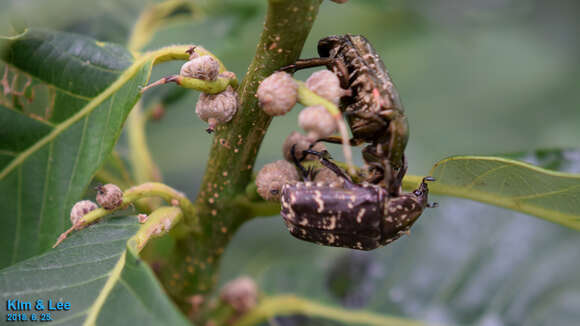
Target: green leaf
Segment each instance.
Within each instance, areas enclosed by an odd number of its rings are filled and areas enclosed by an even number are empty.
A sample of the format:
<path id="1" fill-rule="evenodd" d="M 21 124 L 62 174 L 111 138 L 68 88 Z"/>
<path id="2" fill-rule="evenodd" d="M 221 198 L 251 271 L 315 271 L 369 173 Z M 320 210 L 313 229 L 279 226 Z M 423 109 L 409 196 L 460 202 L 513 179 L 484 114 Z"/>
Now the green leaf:
<path id="1" fill-rule="evenodd" d="M 152 66 L 152 57 L 134 64 L 130 54 L 119 46 L 99 42 L 79 35 L 57 32 L 31 30 L 17 37 L 3 41 L 1 56 L 12 73 L 32 79 L 32 84 L 45 86 L 52 99 L 43 104 L 49 107 L 39 115 L 5 100 L 0 107 L 0 126 L 2 139 L 0 151 L 0 208 L 3 218 L 3 227 L 0 231 L 0 267 L 6 266 L 42 252 L 51 246 L 60 232 L 68 225 L 68 213 L 73 204 L 80 199 L 94 173 L 111 151 L 119 135 L 127 115 L 139 97 L 139 87 L 146 83 Z"/>
<path id="2" fill-rule="evenodd" d="M 519 161 L 496 157 L 459 156 L 445 159 L 435 164 L 430 174 L 438 180 L 430 185 L 430 190 L 435 194 L 442 194 L 471 199 L 511 209 L 529 214 L 576 229 L 580 231 L 580 175 L 557 172 L 545 169 Z"/>
<path id="3" fill-rule="evenodd" d="M 126 241 L 139 230 L 139 224 L 134 216 L 120 219 L 114 219 L 94 225 L 73 234 L 58 247 L 43 254 L 26 260 L 0 271 L 0 290 L 3 309 L 2 316 L 6 318 L 7 300 L 15 300 L 30 301 L 34 306 L 37 300 L 42 300 L 45 308 L 41 311 L 24 311 L 29 316 L 34 312 L 39 318 L 41 313 L 51 313 L 55 325 L 126 325 L 128 321 L 141 325 L 190 325 L 168 298 L 149 267 L 134 254 L 135 250 L 129 249 Z M 49 298 L 52 302 L 69 301 L 72 308 L 68 311 L 55 312 L 46 310 Z"/>

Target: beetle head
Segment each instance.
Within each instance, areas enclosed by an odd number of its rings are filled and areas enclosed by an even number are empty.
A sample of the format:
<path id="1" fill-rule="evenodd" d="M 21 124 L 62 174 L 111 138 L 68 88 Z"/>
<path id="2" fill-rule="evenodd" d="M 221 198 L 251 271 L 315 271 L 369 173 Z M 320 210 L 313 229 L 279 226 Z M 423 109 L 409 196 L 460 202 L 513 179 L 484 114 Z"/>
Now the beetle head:
<path id="1" fill-rule="evenodd" d="M 428 186 L 426 181 L 434 181 L 434 179 L 430 177 L 425 177 L 417 189 L 409 193 L 404 193 L 396 197 L 389 197 L 385 203 L 384 214 L 385 221 L 384 225 L 383 236 L 387 237 L 398 237 L 401 232 L 406 232 L 422 213 L 425 207 L 432 207 L 428 202 Z"/>
<path id="2" fill-rule="evenodd" d="M 424 208 L 431 205 L 428 203 L 428 193 L 429 191 L 427 181 L 435 181 L 435 179 L 431 177 L 424 177 L 419 187 L 411 193 L 415 196 L 414 200 L 423 208 Z"/>

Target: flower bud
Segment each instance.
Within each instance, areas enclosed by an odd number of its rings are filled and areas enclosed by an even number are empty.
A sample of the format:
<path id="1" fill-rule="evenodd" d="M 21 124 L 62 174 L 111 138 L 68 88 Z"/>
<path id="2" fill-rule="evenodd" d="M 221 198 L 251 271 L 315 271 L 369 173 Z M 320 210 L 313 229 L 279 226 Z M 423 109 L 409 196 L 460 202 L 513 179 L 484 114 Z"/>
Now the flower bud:
<path id="1" fill-rule="evenodd" d="M 121 206 L 123 198 L 123 193 L 119 187 L 113 184 L 108 184 L 96 187 L 97 193 L 96 200 L 99 205 L 105 209 L 110 210 L 115 209 Z"/>
<path id="2" fill-rule="evenodd" d="M 225 284 L 220 293 L 220 299 L 224 302 L 232 306 L 237 313 L 242 314 L 252 309 L 257 304 L 258 296 L 258 288 L 255 282 L 250 277 L 240 277 Z"/>
<path id="3" fill-rule="evenodd" d="M 300 161 L 305 160 L 314 160 L 318 159 L 316 156 L 309 154 L 303 160 L 303 151 L 309 149 L 313 141 L 307 137 L 307 136 L 295 131 L 293 131 L 286 139 L 283 145 L 283 154 L 285 159 L 289 162 L 293 163 L 294 161 L 291 154 L 292 146 L 295 145 L 294 150 L 294 154 L 296 158 Z M 311 149 L 315 151 L 321 152 L 327 149 L 324 144 L 318 141 Z"/>
<path id="4" fill-rule="evenodd" d="M 335 74 L 328 70 L 322 70 L 313 73 L 306 81 L 306 85 L 309 89 L 315 93 L 331 102 L 337 106 L 341 97 L 345 94 L 345 90 L 340 87 L 340 82 L 338 78 Z"/>
<path id="5" fill-rule="evenodd" d="M 325 167 L 324 167 L 317 170 L 314 178 L 313 181 L 317 183 L 324 183 L 322 184 L 338 187 L 343 187 L 344 183 L 344 179 L 340 177 L 335 173 L 331 170 Z"/>
<path id="6" fill-rule="evenodd" d="M 195 57 L 181 66 L 180 75 L 187 77 L 196 78 L 198 79 L 212 81 L 216 79 L 218 75 L 220 66 L 217 60 L 211 56 L 207 55 Z"/>
<path id="7" fill-rule="evenodd" d="M 260 104 L 265 113 L 271 116 L 276 116 L 283 115 L 290 111 L 297 101 L 298 85 L 294 80 L 291 75 L 285 72 L 275 72 L 261 82 L 256 94 Z"/>
<path id="8" fill-rule="evenodd" d="M 89 200 L 83 200 L 78 202 L 72 207 L 70 215 L 71 224 L 76 225 L 81 218 L 88 213 L 98 208 L 98 206 L 93 202 Z"/>
<path id="9" fill-rule="evenodd" d="M 337 130 L 337 125 L 335 120 L 325 107 L 321 106 L 312 106 L 304 109 L 299 113 L 298 122 L 299 126 L 308 133 L 308 137 L 314 140 L 327 137 L 333 134 Z"/>
<path id="10" fill-rule="evenodd" d="M 236 79 L 236 76 L 234 72 L 230 71 L 224 71 L 218 75 L 218 77 L 230 79 Z"/>
<path id="11" fill-rule="evenodd" d="M 209 126 L 206 130 L 209 133 L 213 132 L 217 125 L 226 123 L 232 119 L 236 112 L 238 103 L 237 102 L 237 94 L 230 85 L 225 91 L 214 95 L 202 93 L 199 97 L 196 107 L 196 113 L 202 120 L 208 122 Z"/>
<path id="12" fill-rule="evenodd" d="M 282 187 L 286 184 L 293 183 L 299 180 L 298 174 L 294 166 L 288 162 L 283 160 L 279 160 L 275 162 L 267 164 L 260 170 L 256 178 L 257 191 L 264 200 L 279 200 Z"/>

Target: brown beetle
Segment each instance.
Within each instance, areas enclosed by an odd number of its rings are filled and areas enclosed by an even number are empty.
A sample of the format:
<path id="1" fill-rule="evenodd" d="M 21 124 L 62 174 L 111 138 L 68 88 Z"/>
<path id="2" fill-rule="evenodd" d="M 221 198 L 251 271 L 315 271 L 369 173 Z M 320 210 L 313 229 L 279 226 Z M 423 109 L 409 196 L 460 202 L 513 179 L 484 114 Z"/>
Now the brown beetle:
<path id="1" fill-rule="evenodd" d="M 304 151 L 304 155 L 308 154 L 319 155 L 321 163 L 346 181 L 341 188 L 320 183 L 302 182 L 286 185 L 282 188 L 281 199 L 281 214 L 287 227 L 292 235 L 303 240 L 329 246 L 344 247 L 361 250 L 371 250 L 389 244 L 408 232 L 410 228 L 422 213 L 425 207 L 433 207 L 437 204 L 428 204 L 428 187 L 426 181 L 435 181 L 430 177 L 425 177 L 417 190 L 410 193 L 403 193 L 398 196 L 390 196 L 386 189 L 370 183 L 354 184 L 342 171 L 338 166 L 328 160 L 326 154 L 310 150 Z M 303 172 L 307 170 L 297 163 Z"/>
<path id="2" fill-rule="evenodd" d="M 404 152 L 408 139 L 409 129 L 407 119 L 397 91 L 383 62 L 368 40 L 361 35 L 348 35 L 328 36 L 320 40 L 318 44 L 318 52 L 321 58 L 316 58 L 299 60 L 294 64 L 281 68 L 281 70 L 292 72 L 301 69 L 323 65 L 335 72 L 341 81 L 341 86 L 351 90 L 350 95 L 342 97 L 340 107 L 345 114 L 353 134 L 351 145 L 359 145 L 365 143 L 371 143 L 363 149 L 363 156 L 370 169 L 370 176 L 367 181 L 374 184 L 381 184 L 386 187 L 391 196 L 397 196 L 400 192 L 402 180 L 407 168 Z M 336 142 L 341 142 L 336 138 L 327 138 L 323 141 Z"/>

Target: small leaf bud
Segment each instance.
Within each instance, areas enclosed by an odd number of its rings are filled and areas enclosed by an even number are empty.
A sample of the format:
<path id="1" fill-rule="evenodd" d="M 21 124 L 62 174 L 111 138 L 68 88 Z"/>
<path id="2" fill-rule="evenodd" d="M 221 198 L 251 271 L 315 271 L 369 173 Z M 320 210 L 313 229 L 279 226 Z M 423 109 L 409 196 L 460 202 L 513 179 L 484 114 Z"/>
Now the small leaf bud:
<path id="1" fill-rule="evenodd" d="M 314 182 L 318 183 L 320 182 L 326 185 L 328 185 L 338 187 L 343 187 L 344 183 L 344 179 L 340 177 L 335 173 L 329 169 L 325 167 L 322 168 L 317 170 L 317 171 L 313 180 Z"/>
<path id="2" fill-rule="evenodd" d="M 282 187 L 286 184 L 293 183 L 299 180 L 298 174 L 294 166 L 288 162 L 283 160 L 279 160 L 275 162 L 267 164 L 260 170 L 256 178 L 257 191 L 264 200 L 279 200 Z"/>
<path id="3" fill-rule="evenodd" d="M 218 75 L 220 66 L 217 60 L 211 56 L 205 55 L 194 58 L 182 65 L 180 72 L 182 76 L 212 81 L 216 79 Z"/>
<path id="4" fill-rule="evenodd" d="M 307 137 L 307 136 L 295 131 L 293 131 L 286 139 L 283 145 L 283 153 L 284 157 L 287 161 L 292 163 L 294 162 L 292 157 L 291 150 L 293 145 L 295 145 L 294 150 L 294 154 L 299 161 L 306 160 L 316 160 L 319 158 L 309 153 L 303 160 L 303 151 L 309 149 L 313 141 Z M 311 149 L 315 151 L 320 152 L 326 150 L 326 146 L 322 142 L 317 142 Z"/>
<path id="5" fill-rule="evenodd" d="M 224 285 L 220 292 L 220 299 L 224 302 L 232 306 L 237 313 L 240 314 L 247 312 L 257 305 L 258 297 L 258 288 L 255 282 L 250 277 L 244 276 L 246 277 L 240 277 L 229 282 Z"/>
<path id="6" fill-rule="evenodd" d="M 98 206 L 93 202 L 89 200 L 83 200 L 78 202 L 72 207 L 70 215 L 71 224 L 76 225 L 81 218 L 88 213 L 98 208 Z"/>
<path id="7" fill-rule="evenodd" d="M 199 97 L 196 107 L 196 113 L 202 120 L 208 122 L 209 126 L 206 130 L 209 133 L 213 132 L 217 125 L 226 123 L 232 119 L 236 112 L 238 103 L 237 102 L 237 94 L 230 85 L 225 91 L 214 95 L 202 93 Z"/>
<path id="8" fill-rule="evenodd" d="M 230 79 L 236 79 L 236 76 L 234 72 L 228 71 L 224 71 L 218 75 L 218 77 Z"/>
<path id="9" fill-rule="evenodd" d="M 107 184 L 105 185 L 99 186 L 95 189 L 97 189 L 97 193 L 96 200 L 99 205 L 105 209 L 110 210 L 115 209 L 121 206 L 123 198 L 123 193 L 119 187 L 113 184 Z"/>
<path id="10" fill-rule="evenodd" d="M 306 86 L 312 91 L 318 95 L 326 99 L 336 105 L 338 105 L 341 97 L 345 95 L 345 90 L 340 87 L 340 82 L 337 76 L 332 72 L 328 70 L 322 70 L 313 73 L 306 81 Z"/>
<path id="11" fill-rule="evenodd" d="M 336 121 L 324 106 L 312 106 L 304 109 L 299 113 L 298 122 L 299 126 L 308 133 L 308 137 L 314 140 L 330 136 L 336 131 L 337 127 Z"/>
<path id="12" fill-rule="evenodd" d="M 260 104 L 265 113 L 271 116 L 279 116 L 288 113 L 296 103 L 298 93 L 298 85 L 294 80 L 291 75 L 285 72 L 275 72 L 261 82 L 256 94 Z"/>

